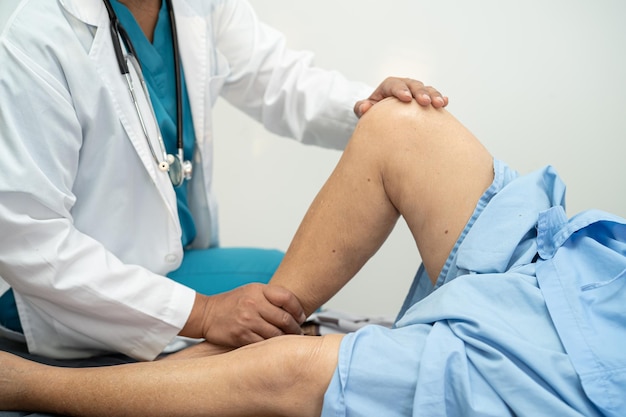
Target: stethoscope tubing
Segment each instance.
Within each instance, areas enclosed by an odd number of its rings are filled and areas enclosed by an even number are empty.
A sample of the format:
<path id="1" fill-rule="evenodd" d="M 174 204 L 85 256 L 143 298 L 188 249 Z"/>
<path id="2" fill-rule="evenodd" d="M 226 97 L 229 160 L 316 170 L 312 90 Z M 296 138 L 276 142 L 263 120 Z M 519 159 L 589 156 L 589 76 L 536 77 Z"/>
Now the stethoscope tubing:
<path id="1" fill-rule="evenodd" d="M 182 159 L 183 145 L 183 114 L 182 91 L 182 81 L 180 57 L 178 44 L 179 45 L 177 33 L 178 34 L 175 16 L 171 0 L 165 0 L 169 15 L 173 48 L 175 75 L 176 99 L 177 119 L 177 147 Z"/>
<path id="2" fill-rule="evenodd" d="M 141 66 L 136 57 L 136 53 L 129 36 L 119 21 L 109 0 L 103 0 L 110 18 L 110 30 L 117 62 L 121 73 L 125 78 L 132 102 L 141 125 L 143 133 L 148 144 L 152 155 L 160 170 L 168 172 L 172 184 L 176 187 L 181 186 L 185 179 L 190 179 L 192 172 L 192 162 L 184 159 L 183 118 L 182 87 L 182 76 L 175 17 L 171 0 L 165 0 L 170 20 L 174 56 L 177 118 L 177 156 L 167 154 L 153 108 L 150 104 L 149 92 L 142 74 Z M 157 156 L 149 136 L 146 124 L 141 112 L 128 64 L 129 60 L 134 68 L 148 102 L 150 110 L 156 125 L 159 145 L 162 152 L 162 159 Z M 128 53 L 124 54 L 121 45 L 123 41 Z"/>

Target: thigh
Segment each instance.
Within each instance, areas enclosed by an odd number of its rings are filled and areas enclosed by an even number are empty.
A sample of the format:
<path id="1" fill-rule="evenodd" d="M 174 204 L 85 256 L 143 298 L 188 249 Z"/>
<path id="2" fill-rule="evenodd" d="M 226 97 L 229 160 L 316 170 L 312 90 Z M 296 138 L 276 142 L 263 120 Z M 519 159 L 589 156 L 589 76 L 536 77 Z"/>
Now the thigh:
<path id="1" fill-rule="evenodd" d="M 266 283 L 270 280 L 283 258 L 283 252 L 278 250 L 255 248 L 209 248 L 211 249 L 186 251 L 181 267 L 167 275 L 172 279 L 190 287 L 202 294 L 211 295 L 228 291 L 243 285 L 255 282 Z"/>
<path id="2" fill-rule="evenodd" d="M 481 196 L 494 180 L 493 158 L 477 138 L 445 109 L 426 108 L 415 103 L 401 103 L 395 100 L 388 100 L 376 105 L 361 119 L 353 137 L 342 156 L 343 168 L 360 167 L 361 171 L 351 174 L 359 180 L 367 173 L 367 184 L 379 184 L 384 191 L 378 200 L 372 199 L 370 206 L 385 207 L 384 201 L 388 200 L 405 220 L 415 240 L 425 267 L 431 277 L 437 276 Z M 359 184 L 359 189 L 366 188 Z"/>

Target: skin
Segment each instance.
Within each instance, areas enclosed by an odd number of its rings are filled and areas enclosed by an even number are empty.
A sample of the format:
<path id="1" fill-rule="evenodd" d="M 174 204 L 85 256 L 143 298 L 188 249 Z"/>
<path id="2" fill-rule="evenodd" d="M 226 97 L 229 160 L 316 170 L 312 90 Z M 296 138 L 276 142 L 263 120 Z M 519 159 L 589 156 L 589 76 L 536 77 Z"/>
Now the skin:
<path id="1" fill-rule="evenodd" d="M 179 334 L 183 336 L 206 339 L 214 343 L 234 347 L 241 346 L 285 334 L 301 334 L 301 325 L 309 313 L 321 305 L 310 305 L 304 310 L 297 297 L 283 285 L 269 286 L 258 284 L 250 284 L 227 293 L 211 296 L 197 294 L 189 318 Z M 448 99 L 431 86 L 425 86 L 422 82 L 408 78 L 389 77 L 382 82 L 369 97 L 354 104 L 354 113 L 360 118 L 371 109 L 373 105 L 387 97 L 395 97 L 402 102 L 409 103 L 414 99 L 422 106 L 440 108 L 447 106 Z M 162 0 L 120 0 L 134 16 L 148 39 L 152 41 Z M 315 283 L 308 283 L 308 287 L 313 287 Z M 328 298 L 326 294 L 319 300 Z M 330 289 L 334 286 L 324 285 Z"/>
<path id="2" fill-rule="evenodd" d="M 484 191 L 493 181 L 493 158 L 470 132 L 445 110 L 387 98 L 375 106 L 362 118 L 338 165 L 309 208 L 278 271 L 268 287 L 283 286 L 297 296 L 307 312 L 345 284 L 381 246 L 400 216 L 406 220 L 430 277 L 436 277 Z M 323 404 L 324 394 L 336 368 L 342 335 L 320 337 L 282 336 L 224 353 L 225 349 L 209 344 L 201 344 L 162 361 L 103 368 L 66 369 L 44 366 L 0 352 L 0 409 L 25 409 L 71 415 L 98 416 L 294 416 L 319 417 Z"/>
<path id="3" fill-rule="evenodd" d="M 139 417 L 158 416 L 217 416 L 221 417 L 248 416 L 320 416 L 322 404 L 321 398 L 331 378 L 341 337 L 335 335 L 327 337 L 285 336 L 261 342 L 219 355 L 196 357 L 197 352 L 161 361 L 107 367 L 78 369 L 47 367 L 0 352 L 0 410 L 24 409 L 70 416 L 135 416 Z M 199 350 L 214 350 L 211 345 L 203 344 Z M 278 352 L 284 352 L 289 359 L 280 361 Z"/>
<path id="4" fill-rule="evenodd" d="M 120 0 L 119 2 L 125 5 L 133 15 L 139 25 L 142 29 L 147 39 L 152 43 L 154 32 L 158 18 L 158 14 L 161 6 L 161 0 Z"/>
<path id="5" fill-rule="evenodd" d="M 428 275 L 435 282 L 450 252 L 473 211 L 478 200 L 493 178 L 492 157 L 471 133 L 446 111 L 417 105 L 414 101 L 406 104 L 385 99 L 370 110 L 361 120 L 336 169 L 313 202 L 270 284 L 287 288 L 297 296 L 306 313 L 310 314 L 327 301 L 348 282 L 380 247 L 402 215 L 411 231 Z"/>

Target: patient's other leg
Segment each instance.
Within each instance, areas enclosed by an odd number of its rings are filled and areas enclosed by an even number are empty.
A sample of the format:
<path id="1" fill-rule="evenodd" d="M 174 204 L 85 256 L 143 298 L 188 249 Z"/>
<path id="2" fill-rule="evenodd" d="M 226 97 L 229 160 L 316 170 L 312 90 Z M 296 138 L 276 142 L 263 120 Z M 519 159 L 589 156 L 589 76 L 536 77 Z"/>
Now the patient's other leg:
<path id="1" fill-rule="evenodd" d="M 196 359 L 171 360 L 94 368 L 58 368 L 43 365 L 0 352 L 0 410 L 20 410 L 49 412 L 73 416 L 167 416 L 215 416 L 220 417 L 243 416 L 259 417 L 268 416 L 320 416 L 323 396 L 336 366 L 337 354 L 341 336 L 332 335 L 323 337 L 285 336 L 254 344 L 223 354 Z"/>
<path id="2" fill-rule="evenodd" d="M 444 109 L 436 109 L 390 99 L 376 105 L 362 117 L 337 167 L 313 202 L 291 244 L 282 263 L 270 283 L 283 286 L 293 291 L 300 300 L 307 314 L 311 313 L 337 292 L 364 264 L 380 247 L 391 231 L 400 215 L 404 217 L 412 233 L 429 276 L 436 279 L 452 248 L 473 211 L 480 197 L 493 181 L 493 158 L 473 135 Z"/>

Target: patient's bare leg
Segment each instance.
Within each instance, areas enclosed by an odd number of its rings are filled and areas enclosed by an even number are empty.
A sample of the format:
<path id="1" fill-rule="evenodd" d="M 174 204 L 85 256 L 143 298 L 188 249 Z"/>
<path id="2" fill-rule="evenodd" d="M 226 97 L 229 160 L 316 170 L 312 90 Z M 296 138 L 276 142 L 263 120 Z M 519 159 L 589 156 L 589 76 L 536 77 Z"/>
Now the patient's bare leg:
<path id="1" fill-rule="evenodd" d="M 287 252 L 283 262 L 270 283 L 283 286 L 293 291 L 300 300 L 307 314 L 311 313 L 337 292 L 364 264 L 380 247 L 391 231 L 400 215 L 404 217 L 412 233 L 429 276 L 436 279 L 453 246 L 471 215 L 479 198 L 493 180 L 493 158 L 473 135 L 444 109 L 436 109 L 390 99 L 378 104 L 362 117 L 337 167 L 312 204 Z"/>
<path id="2" fill-rule="evenodd" d="M 336 366 L 336 359 L 341 336 L 333 335 L 324 337 L 284 336 L 244 347 L 228 353 L 196 359 L 171 360 L 96 368 L 71 369 L 50 367 L 23 360 L 0 351 L 0 410 L 10 409 L 51 412 L 63 415 L 84 416 L 212 416 L 320 416 L 322 398 Z"/>

